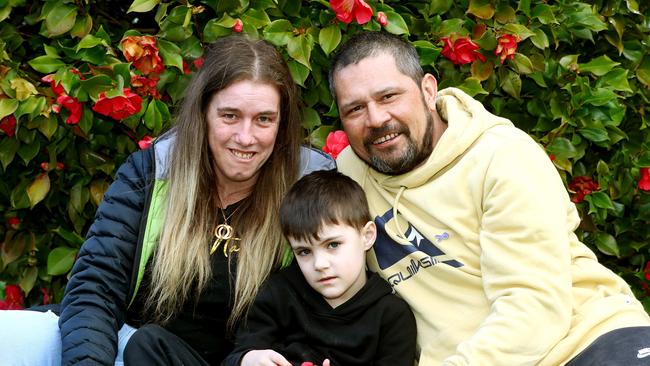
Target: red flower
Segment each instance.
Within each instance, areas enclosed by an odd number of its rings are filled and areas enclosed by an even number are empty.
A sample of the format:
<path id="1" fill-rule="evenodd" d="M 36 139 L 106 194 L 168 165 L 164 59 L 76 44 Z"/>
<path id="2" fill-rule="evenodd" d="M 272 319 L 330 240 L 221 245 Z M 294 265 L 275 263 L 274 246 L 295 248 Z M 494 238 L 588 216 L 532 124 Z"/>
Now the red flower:
<path id="1" fill-rule="evenodd" d="M 460 65 L 470 63 L 474 61 L 478 58 L 483 62 L 485 62 L 487 58 L 477 51 L 481 48 L 470 39 L 466 37 L 456 39 L 452 45 L 450 38 L 444 36 L 441 40 L 445 43 L 441 54 L 452 61 L 455 64 Z"/>
<path id="2" fill-rule="evenodd" d="M 57 162 L 56 165 L 56 169 L 59 170 L 64 170 L 65 168 L 65 164 L 62 162 Z"/>
<path id="3" fill-rule="evenodd" d="M 47 162 L 42 162 L 40 165 L 41 169 L 47 172 L 47 171 L 51 170 L 49 168 L 49 163 Z"/>
<path id="4" fill-rule="evenodd" d="M 54 78 L 54 74 L 50 74 L 41 78 L 41 81 L 49 83 L 51 88 L 55 94 L 56 95 L 58 96 L 66 93 L 61 83 L 57 83 Z"/>
<path id="5" fill-rule="evenodd" d="M 104 92 L 100 93 L 99 98 L 92 108 L 94 111 L 105 116 L 108 116 L 116 120 L 120 120 L 137 113 L 141 110 L 142 104 L 142 98 L 138 95 L 134 93 L 128 88 L 123 88 L 124 96 L 118 96 L 111 98 L 107 98 Z"/>
<path id="6" fill-rule="evenodd" d="M 41 286 L 40 291 L 43 295 L 43 300 L 42 304 L 45 305 L 49 304 L 49 294 L 48 290 L 44 287 L 42 287 Z"/>
<path id="7" fill-rule="evenodd" d="M 380 11 L 380 12 L 377 13 L 377 20 L 379 24 L 383 27 L 384 27 L 388 24 L 388 20 L 386 15 L 385 13 Z"/>
<path id="8" fill-rule="evenodd" d="M 600 189 L 598 183 L 594 182 L 591 177 L 583 176 L 576 176 L 569 184 L 569 190 L 574 193 L 571 199 L 572 202 L 577 203 L 582 202 L 585 196 L 599 189 Z"/>
<path id="9" fill-rule="evenodd" d="M 347 136 L 344 131 L 338 130 L 328 134 L 325 145 L 324 145 L 322 150 L 326 153 L 330 155 L 335 159 L 342 150 L 349 145 L 349 141 Z"/>
<path id="10" fill-rule="evenodd" d="M 6 223 L 7 223 L 8 226 L 14 230 L 18 230 L 19 227 L 21 222 L 20 219 L 14 216 L 8 219 Z"/>
<path id="11" fill-rule="evenodd" d="M 193 61 L 193 64 L 197 70 L 201 68 L 204 62 L 204 58 L 203 57 L 199 57 Z"/>
<path id="12" fill-rule="evenodd" d="M 650 169 L 649 167 L 645 167 L 640 169 L 640 178 L 638 182 L 638 188 L 644 191 L 650 191 Z"/>
<path id="13" fill-rule="evenodd" d="M 20 310 L 24 308 L 24 297 L 22 291 L 19 287 L 15 285 L 10 284 L 5 286 L 5 300 L 0 301 L 0 310 Z"/>
<path id="14" fill-rule="evenodd" d="M 154 138 L 153 137 L 149 135 L 145 135 L 139 142 L 138 140 L 138 146 L 139 146 L 141 150 L 148 149 L 146 148 L 150 147 L 154 140 Z"/>
<path id="15" fill-rule="evenodd" d="M 241 19 L 236 19 L 236 20 L 232 28 L 233 31 L 237 33 L 241 33 L 243 31 L 243 27 L 244 25 Z"/>
<path id="16" fill-rule="evenodd" d="M 514 59 L 517 46 L 518 39 L 516 36 L 509 34 L 505 34 L 500 36 L 497 40 L 498 44 L 495 51 L 495 55 L 500 56 L 500 61 L 503 65 L 506 59 Z"/>
<path id="17" fill-rule="evenodd" d="M 58 96 L 56 101 L 64 108 L 68 110 L 70 114 L 66 121 L 67 124 L 77 124 L 81 117 L 83 109 L 82 105 L 77 98 L 71 97 L 67 94 L 63 94 Z"/>
<path id="18" fill-rule="evenodd" d="M 17 123 L 16 118 L 12 115 L 11 115 L 4 117 L 0 122 L 0 130 L 4 131 L 4 132 L 8 137 L 12 138 L 15 134 L 16 126 Z"/>
<path id="19" fill-rule="evenodd" d="M 354 18 L 358 24 L 362 25 L 370 21 L 373 14 L 372 8 L 363 0 L 330 0 L 330 4 L 338 20 L 344 23 L 349 24 Z"/>
<path id="20" fill-rule="evenodd" d="M 133 86 L 136 93 L 142 96 L 142 97 L 151 96 L 156 99 L 160 99 L 161 95 L 157 89 L 157 82 L 159 81 L 159 77 L 156 75 L 151 75 L 147 77 L 136 75 L 131 76 L 131 86 Z"/>
<path id="21" fill-rule="evenodd" d="M 161 73 L 164 69 L 163 63 L 158 50 L 155 37 L 149 36 L 129 36 L 122 39 L 120 43 L 124 56 L 127 61 L 132 62 L 134 67 L 141 72 L 146 75 L 152 72 L 157 73 Z"/>
<path id="22" fill-rule="evenodd" d="M 189 65 L 186 60 L 183 60 L 182 64 L 183 68 L 183 73 L 186 74 L 186 75 L 191 73 L 191 71 Z"/>

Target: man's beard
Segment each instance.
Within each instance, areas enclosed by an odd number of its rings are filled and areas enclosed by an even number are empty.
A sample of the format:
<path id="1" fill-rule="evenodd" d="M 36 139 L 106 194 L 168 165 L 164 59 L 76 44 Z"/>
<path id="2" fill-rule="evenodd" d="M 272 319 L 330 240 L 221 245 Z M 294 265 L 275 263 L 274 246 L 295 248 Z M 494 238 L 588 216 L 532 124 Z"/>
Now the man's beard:
<path id="1" fill-rule="evenodd" d="M 364 146 L 370 157 L 368 163 L 376 170 L 384 174 L 391 175 L 399 175 L 410 171 L 428 158 L 431 154 L 433 150 L 433 144 L 432 139 L 433 133 L 432 129 L 433 121 L 433 116 L 429 110 L 425 110 L 427 123 L 425 132 L 421 146 L 418 146 L 417 142 L 412 139 L 409 128 L 400 123 L 396 126 L 387 125 L 372 130 L 364 142 Z M 400 133 L 407 139 L 407 147 L 397 156 L 393 158 L 383 158 L 371 153 L 373 147 L 372 142 L 378 138 L 393 132 Z"/>

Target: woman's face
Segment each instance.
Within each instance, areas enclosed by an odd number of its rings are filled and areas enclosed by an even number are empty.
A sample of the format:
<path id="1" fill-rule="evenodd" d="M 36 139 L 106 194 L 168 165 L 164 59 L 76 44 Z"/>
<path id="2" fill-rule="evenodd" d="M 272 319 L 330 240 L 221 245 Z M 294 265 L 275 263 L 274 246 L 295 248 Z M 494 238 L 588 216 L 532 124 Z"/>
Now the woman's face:
<path id="1" fill-rule="evenodd" d="M 276 88 L 269 84 L 247 80 L 236 82 L 214 94 L 209 103 L 206 116 L 208 127 L 208 135 L 209 146 L 216 165 L 217 174 L 220 186 L 229 190 L 237 190 L 247 186 L 253 186 L 257 179 L 260 169 L 272 153 L 280 123 L 280 96 Z"/>

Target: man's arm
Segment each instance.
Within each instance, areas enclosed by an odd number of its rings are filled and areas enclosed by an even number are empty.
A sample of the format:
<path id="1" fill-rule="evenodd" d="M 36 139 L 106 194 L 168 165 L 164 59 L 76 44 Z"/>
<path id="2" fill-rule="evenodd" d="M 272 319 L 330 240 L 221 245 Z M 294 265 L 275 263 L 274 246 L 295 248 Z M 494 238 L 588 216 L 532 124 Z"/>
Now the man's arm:
<path id="1" fill-rule="evenodd" d="M 572 311 L 572 299 L 571 256 L 569 239 L 575 223 L 575 210 L 556 170 L 547 156 L 523 131 L 520 136 L 512 139 L 496 149 L 487 171 L 483 192 L 481 229 L 479 234 L 481 250 L 480 263 L 484 292 L 492 308 L 476 333 L 457 347 L 457 353 L 444 361 L 442 365 L 485 365 L 490 364 L 535 365 L 565 336 L 570 326 Z"/>

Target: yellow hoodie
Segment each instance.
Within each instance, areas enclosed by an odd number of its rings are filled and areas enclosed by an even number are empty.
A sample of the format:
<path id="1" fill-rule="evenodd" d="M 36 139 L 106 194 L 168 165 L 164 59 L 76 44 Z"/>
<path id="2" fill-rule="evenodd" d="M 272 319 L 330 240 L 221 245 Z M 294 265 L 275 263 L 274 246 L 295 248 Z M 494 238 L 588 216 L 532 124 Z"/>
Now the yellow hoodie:
<path id="1" fill-rule="evenodd" d="M 638 325 L 650 325 L 650 318 L 622 279 L 597 262 L 595 255 L 574 234 L 580 219 L 555 168 L 546 154 L 526 133 L 514 127 L 510 121 L 487 112 L 481 104 L 458 89 L 450 88 L 439 91 L 436 110 L 449 125 L 428 160 L 412 171 L 398 176 L 388 176 L 371 169 L 348 148 L 342 152 L 337 160 L 339 170 L 355 179 L 364 188 L 379 231 L 378 238 L 367 259 L 370 269 L 380 273 L 410 305 L 417 319 L 420 366 L 487 365 L 563 365 L 601 335 L 613 329 Z"/>

